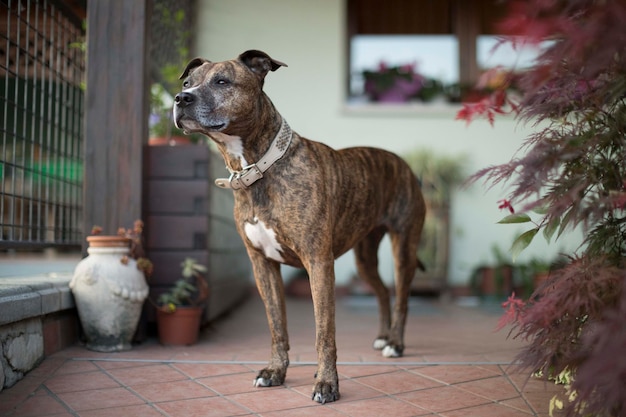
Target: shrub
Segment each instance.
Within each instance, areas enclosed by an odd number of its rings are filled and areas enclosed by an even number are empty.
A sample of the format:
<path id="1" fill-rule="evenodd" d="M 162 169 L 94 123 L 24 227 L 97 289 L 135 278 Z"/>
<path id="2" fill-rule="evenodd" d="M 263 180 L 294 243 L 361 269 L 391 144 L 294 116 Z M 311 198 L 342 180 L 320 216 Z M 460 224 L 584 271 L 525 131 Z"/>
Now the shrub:
<path id="1" fill-rule="evenodd" d="M 533 67 L 522 73 L 516 81 L 523 94 L 517 101 L 510 98 L 503 88 L 478 103 L 466 104 L 456 117 L 469 121 L 482 115 L 492 121 L 497 113 L 515 112 L 520 121 L 533 124 L 537 130 L 525 140 L 518 155 L 506 164 L 488 167 L 476 174 L 473 179 L 483 179 L 492 184 L 508 181 L 512 183 L 511 192 L 506 201 L 510 206 L 521 205 L 523 213 L 534 209 L 542 215 L 517 246 L 523 250 L 542 229 L 547 239 L 578 227 L 583 228 L 586 236 L 578 254 L 570 256 L 568 264 L 552 273 L 549 281 L 536 291 L 526 303 L 509 298 L 505 319 L 513 325 L 511 335 L 528 340 L 529 344 L 518 357 L 522 366 L 550 378 L 570 369 L 574 376 L 571 388 L 575 393 L 564 406 L 566 416 L 620 416 L 626 413 L 626 227 L 626 2 L 607 0 L 531 0 L 511 2 L 509 14 L 500 25 L 502 32 L 533 43 L 550 40 Z"/>

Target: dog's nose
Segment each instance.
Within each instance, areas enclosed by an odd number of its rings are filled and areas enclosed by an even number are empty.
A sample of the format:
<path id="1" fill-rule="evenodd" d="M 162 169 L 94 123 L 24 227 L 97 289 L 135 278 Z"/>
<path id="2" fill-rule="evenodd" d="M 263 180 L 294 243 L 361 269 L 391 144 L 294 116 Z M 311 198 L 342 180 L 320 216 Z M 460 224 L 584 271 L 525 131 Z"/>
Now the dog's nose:
<path id="1" fill-rule="evenodd" d="M 181 92 L 175 96 L 175 102 L 178 106 L 183 107 L 187 106 L 193 103 L 195 98 L 194 95 L 188 92 Z"/>

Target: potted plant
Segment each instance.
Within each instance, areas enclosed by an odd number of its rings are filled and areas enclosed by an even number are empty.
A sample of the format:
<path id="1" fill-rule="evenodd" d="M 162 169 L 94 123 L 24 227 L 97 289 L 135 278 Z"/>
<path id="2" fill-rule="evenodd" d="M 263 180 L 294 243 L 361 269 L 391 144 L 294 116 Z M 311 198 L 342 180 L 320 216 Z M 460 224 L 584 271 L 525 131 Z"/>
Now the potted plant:
<path id="1" fill-rule="evenodd" d="M 194 258 L 186 258 L 181 264 L 182 278 L 175 282 L 174 286 L 167 292 L 160 295 L 157 301 L 157 329 L 160 343 L 166 345 L 191 345 L 197 341 L 201 318 L 204 307 L 202 303 L 207 299 L 209 291 L 207 283 L 203 275 L 207 270 L 206 266 L 199 264 Z"/>
<path id="2" fill-rule="evenodd" d="M 428 149 L 417 149 L 402 156 L 409 165 L 421 183 L 422 190 L 426 203 L 426 217 L 418 251 L 418 257 L 425 266 L 427 271 L 418 271 L 412 285 L 412 289 L 439 292 L 445 290 L 449 255 L 450 206 L 452 201 L 452 196 L 457 186 L 463 182 L 466 160 L 465 155 L 440 155 Z"/>
<path id="3" fill-rule="evenodd" d="M 516 265 L 515 270 L 515 277 L 516 295 L 526 299 L 530 297 L 536 289 L 540 287 L 548 278 L 550 270 L 550 263 L 537 258 L 533 258 L 527 262 Z"/>
<path id="4" fill-rule="evenodd" d="M 424 77 L 415 71 L 415 64 L 408 64 L 400 66 L 390 67 L 384 62 L 380 62 L 378 69 L 374 71 L 367 70 L 363 72 L 365 83 L 364 88 L 366 93 L 372 100 L 381 102 L 400 103 L 408 101 L 410 98 L 416 96 L 423 86 L 425 81 Z"/>
<path id="5" fill-rule="evenodd" d="M 498 301 L 510 295 L 513 290 L 513 282 L 514 268 L 508 261 L 501 249 L 494 245 L 492 251 L 496 263 L 483 265 L 476 268 L 471 277 L 471 287 L 486 301 Z"/>
<path id="6" fill-rule="evenodd" d="M 86 238 L 89 243 L 88 256 L 80 261 L 76 267 L 69 285 L 75 300 L 80 320 L 86 340 L 86 347 L 92 350 L 104 352 L 124 351 L 129 349 L 139 321 L 144 300 L 148 297 L 149 289 L 145 278 L 152 270 L 151 262 L 144 256 L 142 243 L 143 229 L 143 221 L 137 220 L 132 229 L 119 228 L 117 235 L 101 235 L 102 229 L 96 226 L 92 230 L 92 234 Z"/>

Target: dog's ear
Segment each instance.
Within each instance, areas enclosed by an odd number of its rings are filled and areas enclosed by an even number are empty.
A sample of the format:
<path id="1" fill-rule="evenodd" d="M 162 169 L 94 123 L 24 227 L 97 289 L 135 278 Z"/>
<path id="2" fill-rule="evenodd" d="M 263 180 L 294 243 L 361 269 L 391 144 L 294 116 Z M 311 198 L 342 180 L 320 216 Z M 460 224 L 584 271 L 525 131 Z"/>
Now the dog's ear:
<path id="1" fill-rule="evenodd" d="M 269 55 L 261 51 L 255 50 L 248 50 L 240 55 L 238 59 L 254 72 L 261 81 L 262 82 L 269 71 L 275 71 L 282 66 L 287 67 L 286 64 L 271 58 Z"/>
<path id="2" fill-rule="evenodd" d="M 200 66 L 205 63 L 211 62 L 207 60 L 202 58 L 193 58 L 187 65 L 179 79 L 183 79 L 187 77 L 192 70 Z"/>

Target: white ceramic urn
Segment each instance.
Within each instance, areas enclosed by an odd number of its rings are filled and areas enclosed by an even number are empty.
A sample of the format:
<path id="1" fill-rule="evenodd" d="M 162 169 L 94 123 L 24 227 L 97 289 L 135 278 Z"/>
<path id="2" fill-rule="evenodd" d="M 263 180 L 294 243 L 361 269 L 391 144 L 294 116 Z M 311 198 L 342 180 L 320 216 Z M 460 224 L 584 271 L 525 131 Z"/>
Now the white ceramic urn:
<path id="1" fill-rule="evenodd" d="M 80 261 L 75 269 L 73 277 L 69 285 L 74 296 L 80 319 L 86 339 L 88 349 L 103 352 L 123 351 L 131 348 L 131 342 L 139 321 L 143 303 L 149 291 L 143 272 L 137 269 L 136 261 L 129 256 L 129 239 L 118 236 L 97 236 L 86 237 L 89 243 L 88 256 Z"/>

